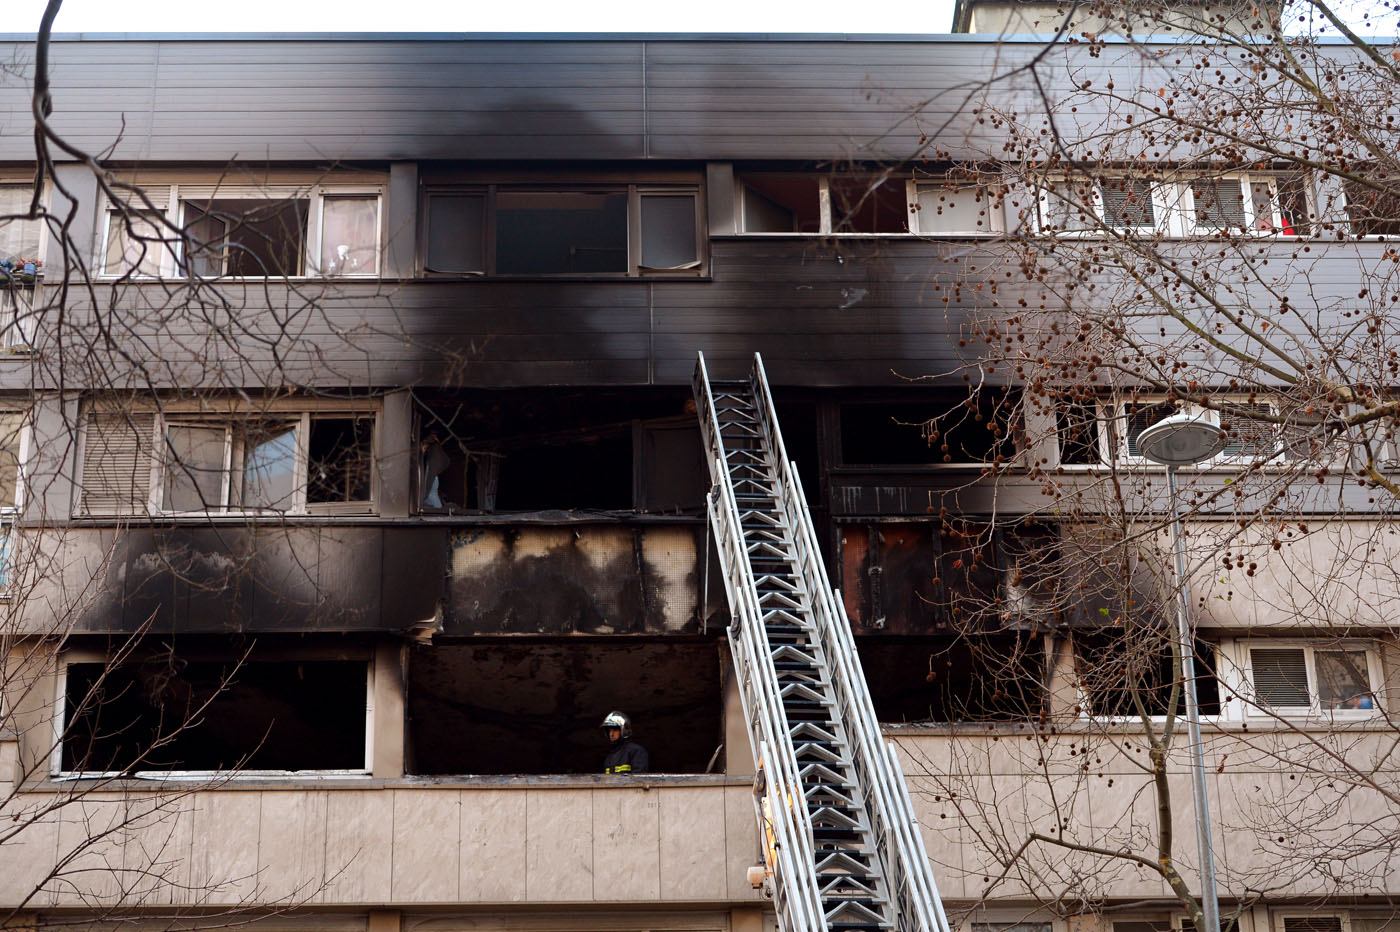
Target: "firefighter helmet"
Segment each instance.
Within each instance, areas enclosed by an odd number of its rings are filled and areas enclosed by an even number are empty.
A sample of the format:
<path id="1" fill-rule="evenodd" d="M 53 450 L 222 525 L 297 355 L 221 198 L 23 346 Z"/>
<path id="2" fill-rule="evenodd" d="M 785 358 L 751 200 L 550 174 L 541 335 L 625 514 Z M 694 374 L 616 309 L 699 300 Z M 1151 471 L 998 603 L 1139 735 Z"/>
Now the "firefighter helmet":
<path id="1" fill-rule="evenodd" d="M 612 711 L 605 717 L 600 726 L 602 729 L 616 728 L 620 729 L 622 738 L 628 738 L 632 734 L 630 717 L 620 711 Z"/>

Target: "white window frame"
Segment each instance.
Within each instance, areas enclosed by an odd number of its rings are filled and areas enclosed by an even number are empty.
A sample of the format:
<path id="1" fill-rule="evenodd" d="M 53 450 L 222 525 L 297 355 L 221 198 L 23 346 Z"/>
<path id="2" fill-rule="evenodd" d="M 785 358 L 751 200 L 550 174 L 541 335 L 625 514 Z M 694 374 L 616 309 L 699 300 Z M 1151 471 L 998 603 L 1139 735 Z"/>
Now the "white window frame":
<path id="1" fill-rule="evenodd" d="M 1274 932 L 1286 932 L 1286 920 L 1292 918 L 1314 919 L 1319 918 L 1337 918 L 1340 922 L 1340 932 L 1351 932 L 1351 910 L 1305 910 L 1284 907 L 1270 910 L 1270 925 Z"/>
<path id="2" fill-rule="evenodd" d="M 1384 714 L 1383 677 L 1379 649 L 1375 641 L 1363 639 L 1293 638 L 1261 637 L 1223 638 L 1217 651 L 1217 676 L 1220 682 L 1223 716 L 1235 720 L 1253 721 L 1272 719 L 1308 719 L 1343 722 L 1368 720 Z M 1254 697 L 1253 673 L 1250 649 L 1303 649 L 1305 653 L 1305 668 L 1308 681 L 1309 707 L 1264 708 Z M 1315 654 L 1317 650 L 1365 652 L 1368 682 L 1374 709 L 1321 709 L 1318 690 Z"/>
<path id="3" fill-rule="evenodd" d="M 305 279 L 377 279 L 384 260 L 385 183 L 321 183 L 305 185 L 278 183 L 263 185 L 177 183 L 142 185 L 143 192 L 169 225 L 182 229 L 186 223 L 185 204 L 221 199 L 310 200 L 301 271 L 294 275 L 229 277 L 232 280 Z M 375 259 L 373 271 L 347 275 L 324 276 L 319 269 L 325 199 L 337 197 L 375 198 L 376 204 Z M 146 248 L 159 250 L 159 269 L 154 276 L 124 269 L 112 270 L 107 269 L 107 251 L 117 207 L 108 200 L 104 204 L 94 265 L 102 279 L 116 279 L 127 275 L 134 280 L 151 280 L 184 277 L 181 244 L 173 238 L 166 245 L 152 244 Z M 132 209 L 146 210 L 138 198 L 129 200 Z"/>
<path id="4" fill-rule="evenodd" d="M 994 182 L 972 180 L 962 181 L 951 179 L 917 178 L 906 181 L 906 195 L 909 217 L 907 226 L 910 232 L 925 238 L 948 237 L 958 238 L 994 236 L 1005 232 L 1005 208 L 1001 200 L 1002 196 L 993 190 Z M 924 192 L 954 189 L 964 190 L 974 189 L 986 205 L 986 223 L 983 229 L 924 230 L 921 220 L 924 212 L 919 208 L 919 193 Z"/>
<path id="5" fill-rule="evenodd" d="M 1103 181 L 1070 175 L 1053 175 L 1047 178 L 1034 180 L 1032 184 L 1035 194 L 1035 230 L 1040 235 L 1068 238 L 1091 238 L 1119 234 L 1168 235 L 1172 234 L 1173 197 L 1169 186 L 1158 181 L 1124 176 L 1123 180 L 1140 181 L 1148 185 L 1153 212 L 1153 223 L 1135 226 L 1118 226 L 1110 224 L 1104 214 Z M 1068 184 L 1087 185 L 1092 184 L 1092 203 L 1084 206 L 1093 211 L 1086 215 L 1097 221 L 1098 227 L 1082 230 L 1051 230 L 1048 223 L 1055 186 Z M 1081 206 L 1065 200 L 1077 208 Z"/>
<path id="6" fill-rule="evenodd" d="M 740 235 L 751 237 L 786 238 L 801 237 L 877 238 L 906 238 L 917 237 L 915 211 L 909 197 L 912 180 L 891 176 L 885 180 L 885 184 L 902 184 L 905 198 L 905 230 L 900 232 L 864 233 L 834 230 L 830 185 L 831 175 L 817 175 L 819 229 L 814 232 L 768 231 L 750 231 L 744 228 L 747 211 L 745 206 L 746 190 L 742 175 L 735 175 L 735 186 L 736 227 Z M 794 177 L 810 177 L 815 173 L 793 172 L 773 172 L 770 174 Z M 840 178 L 855 178 L 866 177 L 856 172 Z M 757 172 L 749 174 L 764 174 Z"/>
<path id="7" fill-rule="evenodd" d="M 1347 185 L 1342 182 L 1337 184 L 1337 191 L 1336 202 L 1339 208 L 1339 216 L 1341 223 L 1347 230 L 1347 236 L 1351 239 L 1359 241 L 1384 242 L 1394 242 L 1400 239 L 1396 234 L 1358 234 L 1353 231 L 1353 224 L 1348 210 L 1349 200 L 1347 194 Z"/>
<path id="8" fill-rule="evenodd" d="M 292 499 L 287 509 L 250 508 L 230 504 L 235 478 L 232 463 L 234 428 L 238 421 L 247 419 L 236 414 L 216 415 L 205 413 L 183 414 L 177 411 L 156 412 L 155 417 L 156 459 L 152 466 L 148 505 L 149 514 L 174 516 L 245 515 L 360 515 L 377 513 L 379 473 L 377 450 L 381 426 L 377 409 L 302 408 L 284 411 L 275 409 L 259 412 L 257 416 L 271 420 L 284 419 L 295 424 L 295 458 Z M 372 419 L 370 499 L 365 502 L 308 503 L 310 430 L 312 419 L 345 417 Z M 164 487 L 169 454 L 167 430 L 173 426 L 223 427 L 225 432 L 220 502 L 217 507 L 194 511 L 168 510 L 164 502 Z"/>
<path id="9" fill-rule="evenodd" d="M 1308 173 L 1300 171 L 1260 171 L 1256 172 L 1228 172 L 1180 182 L 1178 221 L 1181 236 L 1200 237 L 1227 235 L 1243 235 L 1264 239 L 1278 239 L 1289 241 L 1304 239 L 1305 235 L 1296 233 L 1289 235 L 1282 233 L 1282 209 L 1278 182 L 1285 177 L 1298 176 L 1302 178 L 1305 206 L 1310 216 L 1304 222 L 1311 224 L 1311 218 L 1317 215 L 1316 193 Z M 1195 208 L 1194 184 L 1195 180 L 1213 182 L 1235 181 L 1239 185 L 1245 220 L 1245 229 L 1224 231 L 1214 227 L 1199 225 Z M 1269 185 L 1271 207 L 1270 230 L 1259 230 L 1251 188 L 1256 182 Z"/>
<path id="10" fill-rule="evenodd" d="M 282 778 L 297 779 L 338 776 L 370 776 L 372 771 L 374 756 L 375 676 L 375 655 L 369 650 L 364 657 L 346 657 L 330 659 L 364 660 L 366 667 L 364 767 L 355 769 L 277 770 L 239 770 L 235 772 L 200 770 L 146 770 L 131 772 L 66 771 L 62 769 L 63 739 L 66 728 L 66 709 L 68 665 L 79 663 L 105 663 L 111 658 L 108 653 L 92 650 L 77 649 L 64 651 L 58 659 L 53 710 L 49 776 L 56 780 L 93 779 L 112 779 L 130 776 L 140 779 L 187 780 L 201 781 L 216 778 L 223 780 Z M 297 652 L 285 658 L 274 655 L 260 659 L 273 660 L 302 658 L 308 660 L 317 659 Z"/>
<path id="11" fill-rule="evenodd" d="M 26 502 L 28 480 L 27 476 L 28 466 L 33 450 L 33 431 L 32 412 L 15 409 L 0 409 L 0 414 L 17 414 L 21 419 L 18 441 L 15 487 L 15 496 L 13 502 L 0 502 L 0 600 L 9 599 L 11 592 L 11 578 L 15 552 L 18 541 L 17 524 Z"/>
<path id="12" fill-rule="evenodd" d="M 1116 464 L 1126 466 L 1146 468 L 1165 468 L 1143 457 L 1129 454 L 1127 450 L 1128 432 L 1128 404 L 1150 406 L 1167 403 L 1166 395 L 1154 393 L 1100 400 L 1096 405 L 1096 425 L 1098 433 L 1099 464 L 1066 464 L 1065 469 L 1093 469 Z M 1245 455 L 1231 455 L 1223 453 L 1187 469 L 1236 468 L 1260 463 L 1266 465 L 1282 465 L 1288 461 L 1287 444 L 1280 443 L 1277 452 L 1262 461 Z M 1215 397 L 1221 404 L 1266 405 L 1273 414 L 1279 411 L 1276 402 L 1268 397 L 1223 394 Z M 1202 418 L 1218 426 L 1225 412 L 1216 407 L 1207 408 L 1197 404 L 1177 404 L 1178 411 Z"/>
<path id="13" fill-rule="evenodd" d="M 41 301 L 44 273 L 50 241 L 49 224 L 38 221 L 39 235 L 36 248 L 38 265 L 33 286 L 12 288 L 0 283 L 0 348 L 13 349 L 26 349 L 32 344 L 34 322 L 32 312 L 35 305 Z M 0 185 L 33 188 L 33 174 L 22 177 L 0 170 Z M 46 175 L 40 200 L 45 206 L 51 202 L 52 180 Z"/>

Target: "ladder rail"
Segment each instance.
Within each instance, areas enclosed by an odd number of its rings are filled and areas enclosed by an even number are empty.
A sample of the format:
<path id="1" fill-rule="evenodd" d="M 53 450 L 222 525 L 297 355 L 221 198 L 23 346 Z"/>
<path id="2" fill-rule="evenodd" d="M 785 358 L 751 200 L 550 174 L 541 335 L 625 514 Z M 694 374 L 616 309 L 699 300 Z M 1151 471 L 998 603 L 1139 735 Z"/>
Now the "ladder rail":
<path id="1" fill-rule="evenodd" d="M 755 763 L 765 780 L 770 812 L 759 815 L 775 831 L 772 845 L 764 838 L 766 855 L 774 859 L 774 887 L 783 920 L 792 932 L 825 932 L 827 925 L 815 869 L 815 841 L 807 806 L 795 802 L 804 799 L 799 767 L 787 733 L 787 721 L 763 623 L 753 571 L 743 540 L 742 520 L 729 472 L 709 377 L 701 353 L 694 382 L 695 396 L 705 408 L 699 414 L 712 467 L 713 491 L 706 504 L 716 536 L 729 604 L 738 609 L 731 621 L 731 649 L 737 648 L 736 666 L 740 672 L 740 692 L 750 730 L 757 726 L 759 740 L 754 742 Z"/>
<path id="2" fill-rule="evenodd" d="M 829 659 L 833 689 L 840 700 L 854 765 L 862 772 L 867 813 L 876 837 L 891 893 L 898 897 L 908 929 L 924 932 L 948 932 L 949 927 L 936 886 L 927 853 L 893 744 L 885 741 L 878 724 L 843 602 L 832 589 L 817 543 L 800 478 L 786 454 L 761 357 L 755 354 L 751 377 L 763 429 L 778 461 L 780 501 L 794 532 L 796 555 L 811 598 L 819 641 Z"/>

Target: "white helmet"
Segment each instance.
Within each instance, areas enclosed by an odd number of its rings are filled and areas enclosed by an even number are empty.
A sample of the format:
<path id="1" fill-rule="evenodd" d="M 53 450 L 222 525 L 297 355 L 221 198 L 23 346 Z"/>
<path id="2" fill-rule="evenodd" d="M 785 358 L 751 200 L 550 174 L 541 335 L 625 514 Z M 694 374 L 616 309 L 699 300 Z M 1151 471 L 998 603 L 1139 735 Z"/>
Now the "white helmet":
<path id="1" fill-rule="evenodd" d="M 622 738 L 628 738 L 632 734 L 630 718 L 624 713 L 620 711 L 612 711 L 605 717 L 600 726 L 602 729 L 615 728 L 620 729 Z"/>

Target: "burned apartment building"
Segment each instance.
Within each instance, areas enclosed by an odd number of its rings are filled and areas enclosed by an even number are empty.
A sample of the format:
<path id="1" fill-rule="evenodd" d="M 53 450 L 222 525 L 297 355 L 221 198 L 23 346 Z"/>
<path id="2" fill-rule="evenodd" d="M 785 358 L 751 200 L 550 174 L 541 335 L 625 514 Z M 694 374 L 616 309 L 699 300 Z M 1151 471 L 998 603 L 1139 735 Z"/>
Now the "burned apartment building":
<path id="1" fill-rule="evenodd" d="M 774 907 L 748 871 L 765 857 L 753 806 L 754 760 L 732 659 L 730 602 L 706 504 L 712 481 L 693 383 L 700 352 L 714 380 L 744 379 L 756 352 L 880 721 L 898 746 L 933 871 L 953 924 L 1041 932 L 1191 930 L 1172 889 L 1142 864 L 1048 846 L 1012 858 L 1016 832 L 1069 833 L 1081 843 L 1154 852 L 1151 783 L 1131 716 L 1172 703 L 1170 657 L 1121 662 L 1124 597 L 1109 579 L 1056 579 L 1058 560 L 1093 548 L 1092 509 L 1057 510 L 1057 488 L 1121 480 L 1135 503 L 1162 501 L 1133 483 L 1155 474 L 1132 444 L 1169 398 L 1105 383 L 1047 408 L 1014 367 L 986 363 L 982 314 L 1037 294 L 1008 242 L 1026 238 L 1026 203 L 994 175 L 1010 130 L 956 99 L 964 82 L 1040 45 L 990 36 L 851 38 L 327 36 L 56 37 L 52 125 L 67 143 L 38 193 L 59 223 L 0 223 L 0 252 L 11 264 L 0 385 L 5 392 L 6 680 L 0 703 L 0 790 L 24 831 L 0 835 L 0 911 L 17 928 L 130 921 L 140 928 L 251 922 L 262 930 L 771 930 Z M 1258 571 L 1238 539 L 1220 545 L 1249 575 L 1193 577 L 1222 899 L 1241 932 L 1380 932 L 1399 893 L 1387 685 L 1396 677 L 1385 508 L 1334 477 L 1341 513 L 1304 490 L 1278 501 L 1325 530 L 1287 542 L 1288 562 Z M 1215 214 L 1281 218 L 1296 209 L 1324 223 L 1325 191 L 1301 192 L 1297 173 L 1261 165 L 1214 180 Z M 29 91 L 23 67 L 0 79 L 0 212 L 27 211 L 36 172 Z M 1257 246 L 1311 265 L 1310 288 L 1342 292 L 1387 248 L 1373 237 L 1297 255 L 1297 240 L 1261 237 Z M 600 720 L 614 708 L 631 715 L 653 772 L 604 777 Z M 1100 191 L 1098 222 L 1176 204 L 1157 188 Z M 1096 759 L 1050 758 L 1048 742 L 1110 718 L 1077 748 Z M 1345 774 L 1287 762 L 1311 754 L 1371 756 Z M 1185 771 L 1172 775 L 1178 836 L 1191 825 Z M 1354 556 L 1366 583 L 1339 593 L 1335 554 Z M 1224 503 L 1192 518 L 1198 538 L 1230 525 Z M 29 39 L 10 37 L 5 60 L 32 62 Z M 1043 593 L 1058 586 L 1080 593 L 1050 608 Z M 1217 491 L 1232 481 L 1223 469 L 1199 480 Z"/>

